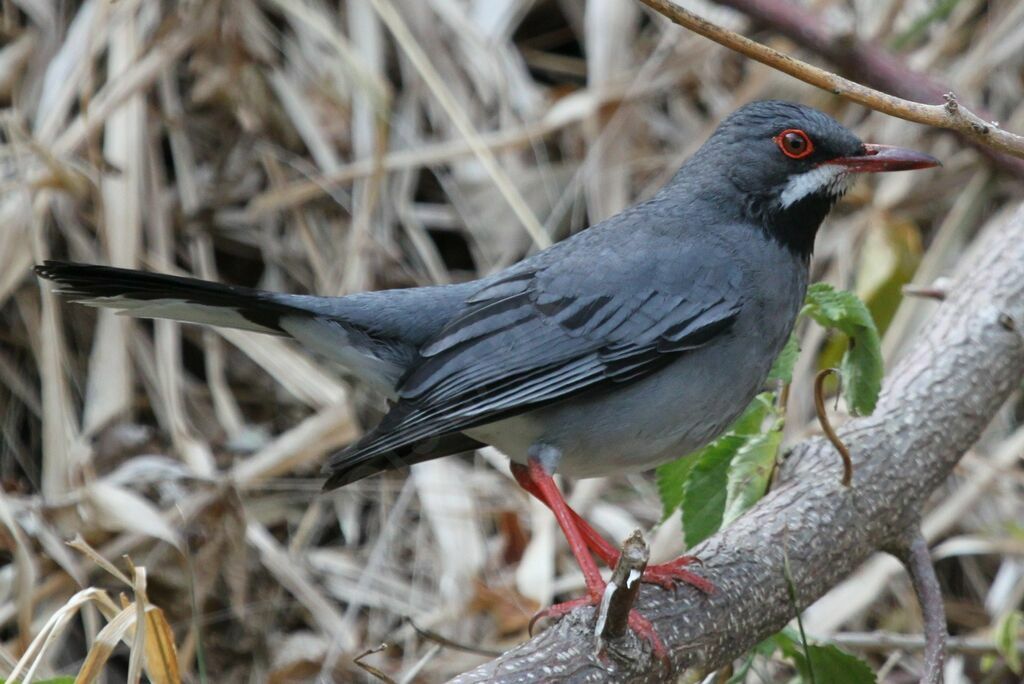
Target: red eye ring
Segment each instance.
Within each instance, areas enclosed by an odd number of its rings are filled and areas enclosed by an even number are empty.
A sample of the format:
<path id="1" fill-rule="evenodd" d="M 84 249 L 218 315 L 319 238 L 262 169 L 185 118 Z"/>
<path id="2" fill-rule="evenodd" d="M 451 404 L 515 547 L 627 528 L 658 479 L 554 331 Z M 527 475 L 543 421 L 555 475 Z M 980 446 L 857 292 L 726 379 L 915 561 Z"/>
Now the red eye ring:
<path id="1" fill-rule="evenodd" d="M 792 159 L 802 159 L 812 154 L 814 150 L 814 146 L 809 136 L 803 130 L 797 129 L 786 129 L 773 138 L 783 154 Z"/>

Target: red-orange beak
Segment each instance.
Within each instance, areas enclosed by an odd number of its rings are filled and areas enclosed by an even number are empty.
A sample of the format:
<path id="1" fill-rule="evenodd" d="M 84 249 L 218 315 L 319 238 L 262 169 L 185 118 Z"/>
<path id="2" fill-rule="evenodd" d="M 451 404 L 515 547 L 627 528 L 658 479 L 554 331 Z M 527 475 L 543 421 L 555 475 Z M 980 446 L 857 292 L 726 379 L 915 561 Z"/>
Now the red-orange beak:
<path id="1" fill-rule="evenodd" d="M 887 145 L 864 144 L 864 155 L 836 158 L 824 163 L 842 166 L 852 173 L 871 173 L 921 169 L 941 166 L 941 162 L 930 155 L 913 150 Z"/>

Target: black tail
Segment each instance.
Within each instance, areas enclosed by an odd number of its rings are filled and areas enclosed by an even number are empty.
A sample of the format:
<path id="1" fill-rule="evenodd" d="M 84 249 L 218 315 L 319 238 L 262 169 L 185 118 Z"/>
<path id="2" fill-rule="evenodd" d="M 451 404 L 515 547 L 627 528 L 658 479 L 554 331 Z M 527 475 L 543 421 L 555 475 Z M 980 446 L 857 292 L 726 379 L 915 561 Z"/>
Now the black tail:
<path id="1" fill-rule="evenodd" d="M 279 324 L 282 315 L 295 313 L 295 309 L 280 301 L 278 296 L 265 291 L 192 278 L 98 265 L 55 261 L 46 261 L 34 269 L 38 276 L 56 282 L 58 294 L 71 296 L 91 305 L 120 309 L 139 317 L 166 318 L 197 323 L 256 329 L 285 335 Z M 218 316 L 207 310 L 189 315 L 189 304 L 235 312 L 252 325 L 240 326 L 236 317 Z"/>

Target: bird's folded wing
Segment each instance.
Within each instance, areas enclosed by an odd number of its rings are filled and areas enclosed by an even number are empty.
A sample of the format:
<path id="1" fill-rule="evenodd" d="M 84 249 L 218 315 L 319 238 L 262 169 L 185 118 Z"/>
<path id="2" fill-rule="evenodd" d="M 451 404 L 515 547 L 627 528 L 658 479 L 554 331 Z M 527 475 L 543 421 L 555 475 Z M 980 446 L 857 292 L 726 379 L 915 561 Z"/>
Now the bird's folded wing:
<path id="1" fill-rule="evenodd" d="M 699 268 L 687 285 L 685 294 L 672 294 L 655 289 L 603 288 L 583 294 L 566 279 L 542 272 L 518 272 L 491 283 L 468 300 L 466 309 L 420 350 L 420 356 L 400 383 L 398 399 L 378 427 L 348 449 L 334 456 L 324 469 L 331 474 L 358 467 L 377 456 L 431 438 L 454 433 L 532 409 L 602 385 L 632 381 L 649 374 L 687 350 L 699 347 L 728 330 L 742 305 L 735 277 Z"/>

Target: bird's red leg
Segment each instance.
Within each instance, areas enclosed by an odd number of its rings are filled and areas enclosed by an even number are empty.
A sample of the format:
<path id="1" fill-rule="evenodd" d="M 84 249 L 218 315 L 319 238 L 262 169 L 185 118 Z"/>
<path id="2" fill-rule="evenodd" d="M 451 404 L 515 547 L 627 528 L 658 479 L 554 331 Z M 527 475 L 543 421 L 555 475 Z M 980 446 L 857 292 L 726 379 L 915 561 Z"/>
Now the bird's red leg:
<path id="1" fill-rule="evenodd" d="M 565 508 L 572 518 L 573 522 L 583 537 L 587 547 L 609 567 L 614 567 L 620 553 L 608 542 L 584 519 L 565 502 Z M 510 464 L 512 473 L 519 485 L 525 490 L 547 506 L 552 508 L 531 476 L 529 467 L 515 463 Z"/>
<path id="2" fill-rule="evenodd" d="M 599 600 L 605 585 L 597 566 L 589 551 L 590 547 L 589 540 L 584 535 L 580 523 L 595 535 L 597 533 L 572 510 L 564 500 L 553 479 L 536 459 L 530 459 L 529 465 L 525 466 L 515 463 L 511 464 L 512 473 L 519 484 L 543 503 L 552 511 L 568 542 L 571 550 L 584 576 L 588 592 Z"/>
<path id="3" fill-rule="evenodd" d="M 610 546 L 568 506 L 551 476 L 536 459 L 531 458 L 527 466 L 513 463 L 511 469 L 514 476 L 521 486 L 545 504 L 554 514 L 584 575 L 588 596 L 555 605 L 537 614 L 531 621 L 531 629 L 534 622 L 542 617 L 559 617 L 582 605 L 600 605 L 606 585 L 590 552 L 589 542 L 595 537 L 605 546 Z M 636 611 L 630 610 L 628 624 L 632 630 L 651 644 L 655 655 L 660 659 L 667 662 L 668 656 L 666 648 L 650 622 Z M 579 523 L 590 532 L 585 536 Z"/>
<path id="4" fill-rule="evenodd" d="M 692 556 L 682 556 L 666 563 L 647 566 L 641 581 L 658 585 L 667 589 L 673 588 L 675 582 L 683 582 L 709 594 L 715 590 L 710 581 L 683 568 L 700 560 Z M 551 478 L 538 463 L 538 469 L 551 481 L 559 500 L 566 510 L 588 549 L 608 567 L 613 568 L 618 562 L 619 550 L 610 543 L 583 518 L 566 503 Z M 550 508 L 554 513 L 554 508 L 542 492 L 530 468 L 513 462 L 511 468 L 513 475 L 520 486 Z M 579 558 L 574 549 L 574 555 Z"/>

